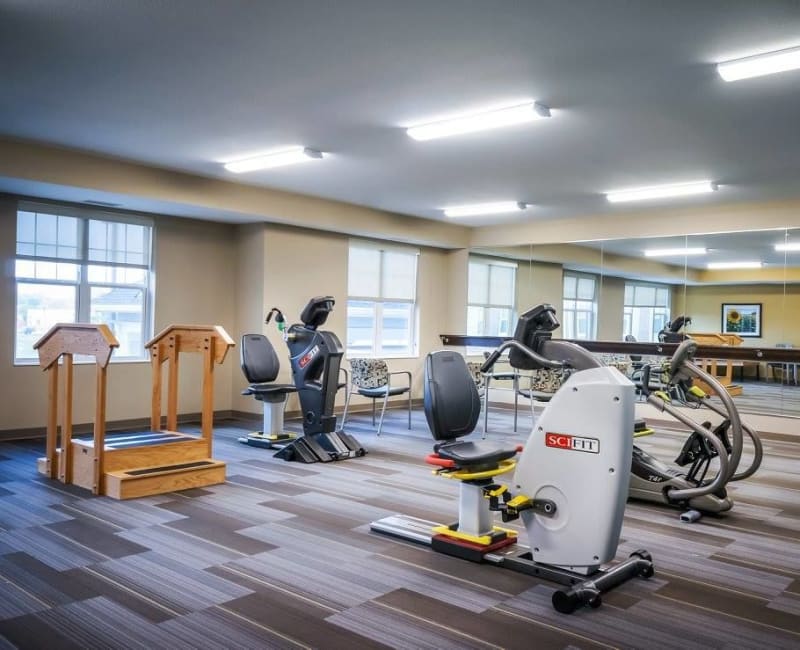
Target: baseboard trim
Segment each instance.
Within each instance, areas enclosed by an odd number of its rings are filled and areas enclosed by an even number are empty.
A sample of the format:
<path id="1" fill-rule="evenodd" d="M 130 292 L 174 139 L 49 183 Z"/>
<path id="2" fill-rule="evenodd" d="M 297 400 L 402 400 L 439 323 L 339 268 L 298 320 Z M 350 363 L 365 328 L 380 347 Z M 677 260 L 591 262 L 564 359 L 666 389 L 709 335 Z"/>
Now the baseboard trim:
<path id="1" fill-rule="evenodd" d="M 46 436 L 46 427 L 36 427 L 34 428 L 0 430 L 0 441 L 6 441 L 42 438 Z M 106 432 L 116 432 L 137 429 L 142 430 L 149 429 L 150 423 L 150 418 L 136 418 L 106 422 Z M 178 414 L 178 425 L 198 424 L 201 419 L 201 413 Z M 73 424 L 73 435 L 84 435 L 93 433 L 93 423 Z M 215 421 L 233 419 L 233 411 L 229 409 L 214 412 Z M 162 420 L 162 427 L 166 426 L 165 416 Z"/>

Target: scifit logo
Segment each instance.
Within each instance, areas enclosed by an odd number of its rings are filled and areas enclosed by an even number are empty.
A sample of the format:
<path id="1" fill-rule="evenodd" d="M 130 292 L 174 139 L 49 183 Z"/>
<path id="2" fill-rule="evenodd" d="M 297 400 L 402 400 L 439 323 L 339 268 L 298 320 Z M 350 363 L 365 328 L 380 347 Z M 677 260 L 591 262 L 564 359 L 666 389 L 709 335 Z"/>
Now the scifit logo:
<path id="1" fill-rule="evenodd" d="M 319 347 L 316 345 L 299 360 L 298 364 L 301 369 L 305 367 L 314 357 L 319 351 Z"/>
<path id="2" fill-rule="evenodd" d="M 598 454 L 599 452 L 599 440 L 594 438 L 581 437 L 558 433 L 549 432 L 545 434 L 545 445 L 549 447 Z"/>

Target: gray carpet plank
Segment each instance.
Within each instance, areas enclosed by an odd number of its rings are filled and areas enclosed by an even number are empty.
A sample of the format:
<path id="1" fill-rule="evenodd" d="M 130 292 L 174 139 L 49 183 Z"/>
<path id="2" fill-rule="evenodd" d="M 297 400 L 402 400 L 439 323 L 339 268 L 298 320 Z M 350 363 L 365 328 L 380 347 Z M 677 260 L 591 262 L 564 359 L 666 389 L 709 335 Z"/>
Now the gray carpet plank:
<path id="1" fill-rule="evenodd" d="M 179 613 L 186 613 L 226 602 L 250 593 L 246 588 L 206 572 L 183 565 L 177 565 L 153 550 L 142 554 L 104 562 L 95 566 L 94 570 L 99 574 L 146 597 L 152 601 Z"/>
<path id="2" fill-rule="evenodd" d="M 732 489 L 736 503 L 733 512 L 689 525 L 679 522 L 677 509 L 632 502 L 626 512 L 618 559 L 643 546 L 655 555 L 656 577 L 635 580 L 603 596 L 604 607 L 567 617 L 555 613 L 550 604 L 553 585 L 531 577 L 434 553 L 428 549 L 371 533 L 368 522 L 398 511 L 448 523 L 456 518 L 458 483 L 434 476 L 423 460 L 433 445 L 421 410 L 415 410 L 409 432 L 402 408 L 388 414 L 382 436 L 377 437 L 368 416 L 357 414 L 346 425 L 370 451 L 366 457 L 333 464 L 301 465 L 274 459 L 271 452 L 239 444 L 235 439 L 247 431 L 234 422 L 215 428 L 215 456 L 229 463 L 227 484 L 124 502 L 90 496 L 86 491 L 40 477 L 35 468 L 41 441 L 0 444 L 0 647 L 113 647 L 110 626 L 87 624 L 95 618 L 121 615 L 128 623 L 115 632 L 139 647 L 181 647 L 214 648 L 229 647 L 330 648 L 415 647 L 630 647 L 645 648 L 800 647 L 800 436 L 768 435 L 763 471 Z M 524 443 L 530 424 L 526 414 L 513 434 L 509 410 L 491 409 L 489 443 Z M 645 443 L 666 459 L 674 458 L 686 435 L 674 430 L 649 437 Z"/>

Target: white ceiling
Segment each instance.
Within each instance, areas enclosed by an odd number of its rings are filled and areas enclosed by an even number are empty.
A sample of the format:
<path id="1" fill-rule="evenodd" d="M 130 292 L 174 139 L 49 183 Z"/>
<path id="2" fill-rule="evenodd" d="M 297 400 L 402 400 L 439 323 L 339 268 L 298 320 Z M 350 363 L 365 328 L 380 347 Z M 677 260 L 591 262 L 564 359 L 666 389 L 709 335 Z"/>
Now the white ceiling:
<path id="1" fill-rule="evenodd" d="M 717 194 L 677 200 L 681 206 L 800 197 L 800 71 L 728 84 L 715 75 L 714 61 L 800 44 L 800 3 L 796 0 L 602 0 L 535 1 L 483 0 L 272 0 L 268 2 L 203 0 L 6 0 L 0 4 L 0 59 L 4 64 L 0 95 L 0 135 L 58 144 L 170 168 L 351 202 L 415 216 L 439 218 L 444 205 L 512 199 L 536 205 L 517 218 L 526 220 L 642 209 L 637 204 L 609 206 L 600 194 L 605 190 L 708 178 L 723 185 Z M 401 126 L 458 111 L 528 97 L 552 108 L 553 118 L 494 132 L 427 142 L 408 139 Z M 223 171 L 219 161 L 293 143 L 329 152 L 327 160 L 240 176 Z M 511 218 L 483 217 L 458 220 L 466 224 L 501 223 Z"/>

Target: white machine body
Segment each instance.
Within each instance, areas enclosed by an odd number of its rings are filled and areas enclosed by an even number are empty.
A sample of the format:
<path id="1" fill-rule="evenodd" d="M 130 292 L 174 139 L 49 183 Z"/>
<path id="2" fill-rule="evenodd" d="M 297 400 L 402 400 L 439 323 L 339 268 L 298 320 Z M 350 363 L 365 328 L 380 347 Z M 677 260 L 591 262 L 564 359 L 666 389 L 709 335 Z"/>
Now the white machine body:
<path id="1" fill-rule="evenodd" d="M 556 503 L 557 512 L 549 518 L 526 510 L 522 513 L 534 561 L 562 567 L 583 574 L 589 573 L 615 557 L 629 486 L 633 440 L 635 399 L 635 385 L 614 367 L 599 367 L 574 373 L 555 394 L 538 419 L 519 459 L 514 477 L 512 491 L 534 499 L 548 499 Z"/>

